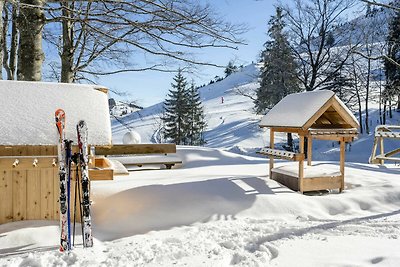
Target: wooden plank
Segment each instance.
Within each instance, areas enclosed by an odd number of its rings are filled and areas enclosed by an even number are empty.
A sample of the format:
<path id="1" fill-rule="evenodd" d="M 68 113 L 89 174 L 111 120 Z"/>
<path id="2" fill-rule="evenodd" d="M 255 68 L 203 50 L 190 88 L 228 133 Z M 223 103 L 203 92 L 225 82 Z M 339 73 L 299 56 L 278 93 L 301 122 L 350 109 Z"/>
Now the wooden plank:
<path id="1" fill-rule="evenodd" d="M 335 176 L 333 177 L 320 177 L 308 178 L 304 179 L 304 185 L 303 183 L 304 189 L 303 189 L 305 192 L 308 191 L 324 190 L 331 189 L 337 189 L 341 187 L 341 176 Z"/>
<path id="2" fill-rule="evenodd" d="M 390 157 L 396 154 L 400 153 L 400 148 L 396 148 L 398 149 L 395 149 L 391 151 L 386 153 L 385 155 L 386 157 Z"/>
<path id="3" fill-rule="evenodd" d="M 302 126 L 302 129 L 305 130 L 309 129 L 315 122 L 328 108 L 332 106 L 332 105 L 335 100 L 334 96 L 332 96 L 315 114 Z"/>
<path id="4" fill-rule="evenodd" d="M 26 210 L 27 219 L 30 220 L 38 220 L 43 219 L 41 216 L 41 171 L 39 170 L 27 170 L 27 179 L 26 177 L 27 185 L 27 202 L 26 206 L 27 212 Z"/>
<path id="5" fill-rule="evenodd" d="M 302 135 L 307 134 L 307 131 L 302 129 L 302 128 L 285 127 L 277 127 L 276 126 L 269 128 L 271 129 L 275 132 L 280 132 L 291 133 L 304 134 Z"/>
<path id="6" fill-rule="evenodd" d="M 336 189 L 340 188 L 341 184 L 341 176 L 335 176 L 331 177 L 321 177 L 305 178 L 303 182 L 303 192 L 331 189 Z M 295 176 L 290 175 L 272 171 L 272 179 L 289 188 L 295 191 L 299 191 L 299 178 Z"/>
<path id="7" fill-rule="evenodd" d="M 308 137 L 307 148 L 307 165 L 310 166 L 311 166 L 312 162 L 312 137 L 309 133 Z"/>
<path id="8" fill-rule="evenodd" d="M 354 116 L 351 116 L 338 101 L 334 98 L 333 99 L 332 106 L 346 123 L 348 124 L 353 128 L 359 128 L 359 125 L 357 120 L 355 120 Z"/>
<path id="9" fill-rule="evenodd" d="M 340 142 L 340 168 L 341 178 L 340 191 L 341 193 L 344 189 L 344 183 L 345 159 L 345 142 L 346 141 L 342 140 Z"/>
<path id="10" fill-rule="evenodd" d="M 43 157 L 39 156 L 35 157 L 27 156 L 12 156 L 10 157 L 0 157 L 0 169 L 8 169 L 21 170 L 34 169 L 39 167 L 41 168 L 52 167 L 53 165 L 53 160 L 57 158 L 53 157 L 49 157 L 47 156 Z M 37 167 L 35 167 L 33 163 L 34 163 L 35 159 L 37 160 Z"/>
<path id="11" fill-rule="evenodd" d="M 304 160 L 305 156 L 304 154 L 296 153 L 284 150 L 273 149 L 269 148 L 264 148 L 259 151 L 256 152 L 256 153 L 265 155 L 272 156 L 275 158 L 279 158 L 289 160 L 295 161 Z"/>
<path id="12" fill-rule="evenodd" d="M 269 158 L 269 175 L 271 180 L 272 174 L 272 170 L 274 166 L 274 158 L 275 157 L 271 156 Z M 275 132 L 274 129 L 271 128 L 270 131 L 270 148 L 273 149 L 274 149 L 274 136 Z"/>
<path id="13" fill-rule="evenodd" d="M 41 214 L 41 218 L 47 220 L 54 219 L 54 189 L 55 189 L 54 185 L 53 168 L 43 168 L 45 169 L 41 169 L 41 208 L 40 212 Z"/>
<path id="14" fill-rule="evenodd" d="M 378 160 L 383 160 L 381 161 L 385 160 L 396 161 L 400 161 L 400 158 L 398 157 L 391 157 L 381 156 L 380 155 L 376 156 L 377 161 Z"/>
<path id="15" fill-rule="evenodd" d="M 371 164 L 371 163 L 373 164 L 380 163 L 376 161 L 376 154 L 378 143 L 378 138 L 376 137 L 374 137 L 373 147 L 371 155 L 369 159 L 369 163 Z"/>
<path id="16" fill-rule="evenodd" d="M 26 171 L 13 171 L 12 174 L 13 184 L 12 188 L 13 188 L 12 200 L 13 206 L 13 221 L 17 221 L 24 220 L 26 219 L 27 199 L 27 188 Z"/>
<path id="17" fill-rule="evenodd" d="M 382 137 L 377 137 L 379 138 L 380 146 L 380 156 L 384 157 L 384 138 Z M 381 160 L 379 161 L 382 166 L 384 164 L 384 160 Z"/>
<path id="18" fill-rule="evenodd" d="M 299 190 L 302 194 L 304 192 L 303 185 L 304 181 L 304 162 L 305 161 L 301 160 L 299 162 Z M 305 136 L 301 135 L 299 137 L 299 152 L 302 154 L 304 154 L 304 137 Z"/>
<path id="19" fill-rule="evenodd" d="M 13 201 L 12 203 L 13 198 L 12 193 L 13 195 L 13 189 L 12 171 L 10 170 L 2 170 L 0 173 L 0 224 L 10 222 L 13 220 Z"/>
<path id="20" fill-rule="evenodd" d="M 346 142 L 352 142 L 355 136 L 357 135 L 353 136 L 344 137 L 341 135 L 313 135 L 314 140 L 315 139 L 322 140 L 336 141 L 340 141 L 343 138 L 345 138 Z"/>
<path id="21" fill-rule="evenodd" d="M 96 155 L 113 155 L 146 154 L 161 154 L 176 153 L 176 144 L 133 144 L 131 145 L 113 145 L 112 147 L 108 147 L 102 146 L 96 147 L 95 151 Z"/>
<path id="22" fill-rule="evenodd" d="M 98 170 L 94 169 L 90 169 L 89 172 L 89 176 L 91 181 L 100 180 L 113 180 L 113 170 L 111 169 Z"/>
<path id="23" fill-rule="evenodd" d="M 400 132 L 377 132 L 376 131 L 375 136 L 380 137 L 388 138 L 393 139 L 400 139 Z"/>

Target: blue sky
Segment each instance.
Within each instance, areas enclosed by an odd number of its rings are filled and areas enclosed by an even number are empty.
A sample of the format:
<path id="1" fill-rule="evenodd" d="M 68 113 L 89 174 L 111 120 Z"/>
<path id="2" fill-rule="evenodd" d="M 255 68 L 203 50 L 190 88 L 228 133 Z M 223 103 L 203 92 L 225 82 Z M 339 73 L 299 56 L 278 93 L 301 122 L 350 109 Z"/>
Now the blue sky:
<path id="1" fill-rule="evenodd" d="M 197 56 L 202 60 L 210 61 L 217 64 L 226 65 L 231 60 L 235 60 L 236 64 L 241 64 L 246 65 L 252 62 L 258 60 L 258 56 L 262 48 L 263 44 L 267 39 L 267 23 L 270 17 L 275 11 L 275 1 L 267 0 L 217 0 L 209 2 L 225 20 L 237 23 L 245 23 L 250 29 L 242 36 L 246 41 L 247 45 L 240 46 L 238 50 L 222 49 L 216 49 Z M 134 72 L 108 76 L 100 78 L 99 83 L 111 89 L 128 93 L 128 95 L 123 97 L 118 97 L 111 93 L 111 97 L 128 101 L 137 101 L 137 105 L 148 106 L 163 101 L 168 93 L 172 79 L 175 74 L 170 73 L 150 72 Z M 188 76 L 189 79 L 194 79 L 195 83 L 199 85 L 206 83 L 216 75 L 223 76 L 224 69 L 208 67 L 199 67 L 198 72 L 195 76 Z"/>

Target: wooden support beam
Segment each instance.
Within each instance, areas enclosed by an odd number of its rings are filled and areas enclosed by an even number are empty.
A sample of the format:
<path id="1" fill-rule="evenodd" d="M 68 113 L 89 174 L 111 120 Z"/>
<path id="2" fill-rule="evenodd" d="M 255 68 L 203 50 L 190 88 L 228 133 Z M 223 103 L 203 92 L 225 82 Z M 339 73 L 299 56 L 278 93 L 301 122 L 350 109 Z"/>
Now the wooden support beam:
<path id="1" fill-rule="evenodd" d="M 304 180 L 303 182 L 304 176 L 304 162 L 305 161 L 301 160 L 299 162 L 299 190 L 302 194 L 304 192 L 304 188 L 303 186 Z M 299 137 L 299 152 L 302 154 L 304 154 L 304 137 L 305 136 L 301 135 Z"/>
<path id="2" fill-rule="evenodd" d="M 269 158 L 269 176 L 271 180 L 272 174 L 272 170 L 274 166 L 274 157 L 271 155 Z M 274 129 L 270 129 L 270 148 L 273 149 L 274 149 Z"/>
<path id="3" fill-rule="evenodd" d="M 340 166 L 341 180 L 341 184 L 340 191 L 341 193 L 344 189 L 344 174 L 345 152 L 345 143 L 344 139 L 340 141 Z"/>
<path id="4" fill-rule="evenodd" d="M 380 156 L 382 157 L 386 156 L 384 154 L 384 139 L 381 135 L 379 138 L 380 146 Z M 379 162 L 382 166 L 384 164 L 384 160 L 382 159 L 380 159 Z"/>
<path id="5" fill-rule="evenodd" d="M 307 165 L 310 166 L 311 166 L 312 162 L 312 136 L 310 135 L 308 135 L 307 152 Z"/>
<path id="6" fill-rule="evenodd" d="M 132 144 L 130 145 L 114 145 L 110 147 L 102 146 L 96 146 L 95 151 L 96 155 L 123 155 L 146 154 L 161 154 L 176 153 L 176 144 Z"/>

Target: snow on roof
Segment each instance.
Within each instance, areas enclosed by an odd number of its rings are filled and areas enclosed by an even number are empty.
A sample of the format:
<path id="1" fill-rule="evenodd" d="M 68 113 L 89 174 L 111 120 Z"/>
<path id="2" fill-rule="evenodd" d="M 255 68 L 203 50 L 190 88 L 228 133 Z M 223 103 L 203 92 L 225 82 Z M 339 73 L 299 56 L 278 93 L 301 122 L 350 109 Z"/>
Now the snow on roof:
<path id="1" fill-rule="evenodd" d="M 285 97 L 268 112 L 262 119 L 259 126 L 268 127 L 272 126 L 289 127 L 301 127 L 335 94 L 331 91 L 327 90 L 318 90 L 320 91 L 315 91 L 291 94 Z"/>
<path id="2" fill-rule="evenodd" d="M 105 88 L 95 85 L 85 85 L 58 83 L 11 81 L 0 81 L 0 145 L 56 145 L 58 135 L 55 124 L 55 111 L 60 108 L 64 110 L 66 114 L 66 138 L 73 140 L 76 145 L 77 140 L 76 129 L 76 125 L 80 119 L 87 122 L 89 130 L 89 144 L 98 145 L 107 145 L 111 144 L 111 126 L 108 105 L 108 98 L 107 94 L 95 89 L 100 89 Z"/>

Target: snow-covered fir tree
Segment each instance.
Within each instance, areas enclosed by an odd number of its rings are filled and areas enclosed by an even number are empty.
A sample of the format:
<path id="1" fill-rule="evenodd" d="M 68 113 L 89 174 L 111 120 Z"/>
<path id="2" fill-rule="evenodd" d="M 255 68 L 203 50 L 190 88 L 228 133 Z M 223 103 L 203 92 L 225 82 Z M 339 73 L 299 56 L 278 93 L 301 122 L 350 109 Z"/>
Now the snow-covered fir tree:
<path id="1" fill-rule="evenodd" d="M 238 71 L 238 67 L 235 65 L 234 64 L 232 60 L 230 60 L 224 71 L 225 75 L 225 77 L 227 77 L 233 73 Z"/>
<path id="2" fill-rule="evenodd" d="M 400 109 L 400 68 L 394 63 L 400 64 L 400 13 L 398 10 L 391 20 L 389 26 L 389 34 L 387 40 L 388 44 L 387 57 L 394 61 L 385 60 L 385 65 L 386 87 L 384 93 L 384 100 L 386 105 L 386 102 L 397 101 L 397 108 Z M 399 0 L 392 4 L 400 8 Z M 393 98 L 397 98 L 396 100 Z"/>
<path id="3" fill-rule="evenodd" d="M 206 126 L 205 117 L 199 93 L 194 84 L 188 86 L 186 79 L 182 74 L 180 69 L 174 79 L 174 83 L 171 84 L 172 88 L 169 92 L 168 97 L 164 104 L 164 115 L 162 116 L 163 126 L 163 135 L 165 139 L 180 145 L 203 145 L 205 142 L 203 134 Z"/>
<path id="4" fill-rule="evenodd" d="M 187 144 L 192 145 L 202 145 L 205 143 L 204 136 L 204 131 L 206 127 L 206 124 L 204 112 L 202 105 L 201 99 L 199 93 L 198 88 L 195 87 L 194 83 L 192 83 L 189 89 L 188 107 L 188 127 Z"/>
<path id="5" fill-rule="evenodd" d="M 187 87 L 187 82 L 180 69 L 173 79 L 175 81 L 171 85 L 172 88 L 169 90 L 168 97 L 165 101 L 164 104 L 165 115 L 162 118 L 164 123 L 163 134 L 165 139 L 173 142 L 180 145 L 186 144 L 187 139 L 188 123 L 187 116 L 189 111 L 188 102 L 189 97 Z"/>
<path id="6" fill-rule="evenodd" d="M 266 110 L 271 108 L 284 97 L 289 94 L 300 91 L 299 81 L 297 78 L 297 70 L 295 60 L 287 38 L 284 32 L 284 26 L 282 10 L 278 7 L 276 10 L 276 15 L 272 17 L 268 23 L 269 26 L 268 33 L 270 40 L 264 44 L 265 49 L 262 53 L 262 58 L 263 66 L 260 73 L 260 86 L 257 90 L 256 95 L 255 105 L 257 113 L 264 113 Z"/>

